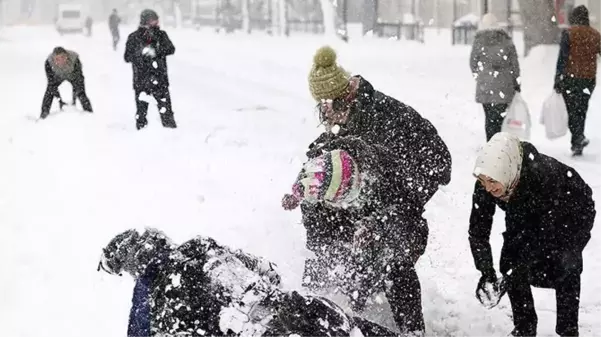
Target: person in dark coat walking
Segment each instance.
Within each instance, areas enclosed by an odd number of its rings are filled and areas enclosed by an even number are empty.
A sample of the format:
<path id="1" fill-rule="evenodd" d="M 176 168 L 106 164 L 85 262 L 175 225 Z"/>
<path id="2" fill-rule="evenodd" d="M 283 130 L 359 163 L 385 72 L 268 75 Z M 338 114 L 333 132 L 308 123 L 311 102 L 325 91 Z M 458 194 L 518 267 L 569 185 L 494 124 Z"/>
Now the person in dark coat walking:
<path id="1" fill-rule="evenodd" d="M 76 98 L 79 98 L 83 110 L 89 112 L 93 112 L 91 104 L 87 96 L 85 88 L 85 79 L 83 73 L 81 60 L 76 52 L 65 49 L 59 46 L 54 48 L 52 52 L 45 61 L 45 71 L 47 79 L 47 87 L 43 99 L 40 118 L 44 120 L 49 114 L 54 97 L 58 98 L 61 110 L 65 104 L 61 97 L 58 89 L 61 84 L 65 81 L 69 82 L 72 87 L 72 105 L 76 105 Z"/>
<path id="2" fill-rule="evenodd" d="M 117 9 L 113 9 L 112 13 L 111 14 L 108 19 L 109 29 L 111 33 L 113 45 L 113 48 L 115 51 L 120 40 L 120 35 L 119 26 L 121 22 L 121 19 L 118 14 Z"/>
<path id="3" fill-rule="evenodd" d="M 347 264 L 357 266 L 351 272 L 352 278 L 347 280 L 346 293 L 350 296 L 354 310 L 361 311 L 368 296 L 376 292 L 385 291 L 396 322 L 401 332 L 424 332 L 425 328 L 421 306 L 420 284 L 414 265 L 425 250 L 428 236 L 427 222 L 422 216 L 425 205 L 442 185 L 449 184 L 451 176 L 451 157 L 446 145 L 433 125 L 410 107 L 374 89 L 372 85 L 361 76 L 352 76 L 336 64 L 336 53 L 331 47 L 322 47 L 317 51 L 309 78 L 310 90 L 318 105 L 321 120 L 328 130 L 309 146 L 308 158 L 311 162 L 338 149 L 348 153 L 358 170 L 368 176 L 363 178 L 367 186 L 361 192 L 360 205 L 336 205 L 323 199 L 327 192 L 318 192 L 317 202 L 310 202 L 294 193 L 284 196 L 283 207 L 289 210 L 301 205 L 303 224 L 307 232 L 307 248 L 316 254 L 316 258 L 307 260 L 305 266 L 305 286 L 314 289 L 321 289 L 339 281 L 340 276 L 328 277 L 337 267 Z M 330 179 L 333 173 L 325 172 L 317 180 Z M 348 183 L 349 174 L 341 174 L 343 181 Z M 302 171 L 312 170 L 311 165 Z M 350 256 L 355 260 L 347 263 Z"/>
<path id="4" fill-rule="evenodd" d="M 470 57 L 470 65 L 471 71 L 476 81 L 476 102 L 482 104 L 485 114 L 485 130 L 487 142 L 496 133 L 501 131 L 504 118 L 504 114 L 516 93 L 521 91 L 520 84 L 520 70 L 517 52 L 514 44 L 510 36 L 503 29 L 499 27 L 495 16 L 489 13 L 483 16 L 478 31 L 475 36 Z"/>
<path id="5" fill-rule="evenodd" d="M 345 314 L 342 308 L 323 298 L 300 294 L 294 291 L 285 291 L 280 288 L 280 277 L 274 264 L 264 259 L 220 244 L 211 238 L 199 236 L 180 245 L 176 245 L 163 233 L 151 227 L 141 233 L 133 229 L 116 235 L 103 250 L 98 268 L 114 275 L 129 274 L 136 280 L 132 299 L 127 336 L 134 337 L 159 336 L 272 336 L 298 335 L 303 336 L 350 336 L 357 328 L 362 336 L 395 336 L 393 332 L 372 322 Z"/>
<path id="6" fill-rule="evenodd" d="M 160 30 L 157 12 L 146 9 L 141 14 L 140 27 L 128 36 L 124 57 L 125 61 L 132 64 L 133 74 L 133 84 L 137 109 L 136 118 L 136 126 L 138 130 L 147 126 L 147 117 L 148 103 L 145 96 L 153 96 L 157 102 L 158 108 L 163 126 L 169 128 L 176 128 L 176 123 L 174 119 L 169 88 L 169 81 L 166 57 L 175 53 L 175 48 L 165 31 Z"/>
<path id="7" fill-rule="evenodd" d="M 537 331 L 537 318 L 530 286 L 556 289 L 557 313 L 556 332 L 561 336 L 578 336 L 578 317 L 581 274 L 583 270 L 583 250 L 589 241 L 596 213 L 592 190 L 583 180 L 575 169 L 539 152 L 533 145 L 505 132 L 496 134 L 485 146 L 476 161 L 474 174 L 479 180 L 475 183 L 469 230 L 469 240 L 476 267 L 482 273 L 477 292 L 486 292 L 487 284 L 499 285 L 493 265 L 491 247 L 489 241 L 496 206 L 505 211 L 506 230 L 503 234 L 504 239 L 500 260 L 500 272 L 503 276 L 497 303 L 503 291 L 507 291 L 513 312 L 514 336 L 535 336 Z"/>
<path id="8" fill-rule="evenodd" d="M 578 6 L 570 13 L 569 22 L 571 27 L 563 31 L 561 37 L 559 54 L 557 64 L 554 88 L 558 93 L 562 93 L 568 112 L 568 124 L 571 134 L 571 149 L 574 155 L 582 155 L 583 148 L 589 144 L 589 140 L 584 136 L 586 117 L 590 98 L 596 86 L 597 58 L 601 53 L 601 36 L 599 32 L 590 26 L 588 9 L 584 6 Z"/>

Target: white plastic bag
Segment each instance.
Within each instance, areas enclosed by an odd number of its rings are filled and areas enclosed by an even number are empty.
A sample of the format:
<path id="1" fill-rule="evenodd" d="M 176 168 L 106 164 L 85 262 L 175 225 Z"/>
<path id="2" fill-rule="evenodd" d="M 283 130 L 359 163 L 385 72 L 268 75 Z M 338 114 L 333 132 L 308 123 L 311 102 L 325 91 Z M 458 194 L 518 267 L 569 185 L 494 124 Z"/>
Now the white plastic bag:
<path id="1" fill-rule="evenodd" d="M 530 140 L 531 120 L 528 107 L 518 91 L 514 97 L 506 112 L 501 131 L 513 134 L 523 140 Z"/>
<path id="2" fill-rule="evenodd" d="M 540 117 L 540 123 L 545 126 L 545 131 L 547 139 L 555 139 L 566 135 L 568 130 L 568 111 L 562 94 L 556 93 L 554 90 L 551 95 L 544 101 Z"/>

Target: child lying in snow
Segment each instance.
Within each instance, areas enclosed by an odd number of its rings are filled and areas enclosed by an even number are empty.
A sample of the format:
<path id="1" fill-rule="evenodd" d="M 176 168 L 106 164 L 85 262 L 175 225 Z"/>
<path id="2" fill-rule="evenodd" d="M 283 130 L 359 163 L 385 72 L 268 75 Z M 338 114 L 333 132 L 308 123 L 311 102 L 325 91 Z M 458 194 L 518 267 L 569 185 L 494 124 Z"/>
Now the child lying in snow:
<path id="1" fill-rule="evenodd" d="M 222 246 L 210 238 L 199 236 L 178 246 L 157 229 L 148 229 L 141 233 L 132 229 L 118 235 L 104 248 L 98 268 L 115 275 L 126 272 L 136 279 L 128 328 L 128 336 L 220 336 L 224 335 L 247 336 L 278 336 L 294 334 L 301 336 L 363 336 L 394 336 L 394 332 L 364 319 L 348 316 L 339 306 L 324 298 L 302 295 L 294 291 L 285 291 L 280 288 L 280 278 L 273 263 L 261 258 Z"/>

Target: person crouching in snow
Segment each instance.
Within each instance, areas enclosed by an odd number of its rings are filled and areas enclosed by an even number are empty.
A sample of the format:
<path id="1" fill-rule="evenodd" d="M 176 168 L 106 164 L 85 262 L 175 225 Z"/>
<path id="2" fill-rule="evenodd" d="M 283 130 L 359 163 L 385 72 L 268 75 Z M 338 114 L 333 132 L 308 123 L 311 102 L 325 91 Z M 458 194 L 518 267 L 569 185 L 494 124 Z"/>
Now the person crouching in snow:
<path id="1" fill-rule="evenodd" d="M 141 12 L 139 28 L 128 36 L 124 56 L 125 62 L 132 64 L 133 76 L 133 88 L 135 93 L 136 109 L 136 128 L 139 130 L 147 126 L 147 117 L 148 103 L 145 96 L 153 96 L 157 103 L 163 127 L 170 128 L 176 128 L 169 89 L 169 81 L 166 57 L 175 53 L 175 48 L 167 33 L 160 28 L 158 15 L 154 11 L 147 9 Z"/>
<path id="2" fill-rule="evenodd" d="M 307 155 L 309 160 L 299 178 L 302 186 L 305 173 L 311 175 L 315 165 L 325 168 L 314 177 L 317 190 L 310 183 L 301 194 L 297 191 L 283 197 L 283 207 L 289 210 L 301 205 L 302 219 L 307 235 L 307 248 L 317 256 L 305 262 L 304 286 L 315 290 L 336 286 L 338 275 L 336 270 L 352 257 L 353 270 L 345 292 L 350 295 L 353 309 L 361 312 L 369 295 L 384 290 L 391 307 L 397 325 L 401 332 L 425 332 L 422 310 L 420 284 L 414 265 L 425 251 L 428 235 L 427 221 L 422 217 L 425 205 L 442 185 L 449 184 L 451 175 L 451 155 L 433 125 L 410 107 L 374 89 L 372 85 L 361 76 L 352 76 L 336 64 L 336 52 L 326 45 L 317 51 L 309 77 L 310 90 L 318 105 L 321 120 L 327 130 L 310 145 Z M 357 195 L 356 187 L 342 187 L 346 185 L 357 186 L 355 169 L 365 178 L 355 203 L 344 199 Z M 391 286 L 383 287 L 386 282 Z"/>
<path id="3" fill-rule="evenodd" d="M 575 169 L 539 152 L 533 145 L 505 132 L 501 132 L 493 136 L 477 158 L 474 173 L 478 180 L 475 184 L 469 230 L 469 240 L 476 267 L 482 274 L 477 289 L 478 298 L 495 306 L 506 290 L 512 307 L 514 328 L 512 336 L 535 336 L 537 331 L 537 320 L 531 286 L 556 289 L 557 313 L 556 332 L 561 336 L 578 336 L 578 317 L 581 275 L 583 268 L 582 252 L 589 240 L 596 212 L 591 189 L 583 180 Z M 504 239 L 500 260 L 501 281 L 497 279 L 492 259 L 491 246 L 489 241 L 496 205 L 505 211 L 506 230 L 503 234 Z"/>
<path id="4" fill-rule="evenodd" d="M 69 82 L 72 87 L 72 104 L 76 105 L 76 98 L 79 98 L 83 110 L 91 113 L 93 111 L 85 90 L 85 79 L 83 73 L 81 60 L 76 52 L 65 49 L 59 46 L 54 48 L 52 52 L 45 61 L 45 71 L 47 79 L 47 87 L 43 99 L 40 118 L 45 119 L 49 114 L 52 103 L 55 97 L 59 99 L 60 108 L 62 109 L 65 104 L 61 97 L 58 89 L 61 84 L 65 81 Z"/>
<path id="5" fill-rule="evenodd" d="M 158 336 L 280 336 L 293 334 L 301 336 L 349 336 L 358 330 L 363 336 L 395 336 L 393 332 L 372 322 L 345 314 L 343 310 L 330 301 L 319 297 L 302 295 L 294 291 L 285 291 L 280 288 L 280 277 L 274 264 L 264 259 L 221 245 L 211 238 L 199 236 L 177 247 L 166 235 L 156 229 L 149 228 L 141 233 L 133 229 L 116 235 L 103 250 L 98 268 L 114 275 L 129 274 L 136 280 L 133 296 L 127 335 L 133 337 Z"/>

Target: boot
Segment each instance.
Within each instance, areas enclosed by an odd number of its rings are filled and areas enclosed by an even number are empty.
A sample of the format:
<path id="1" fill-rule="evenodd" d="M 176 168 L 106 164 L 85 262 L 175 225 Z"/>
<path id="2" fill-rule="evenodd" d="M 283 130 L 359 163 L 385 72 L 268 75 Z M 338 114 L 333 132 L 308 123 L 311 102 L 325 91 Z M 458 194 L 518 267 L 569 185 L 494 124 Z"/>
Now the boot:
<path id="1" fill-rule="evenodd" d="M 530 331 L 523 331 L 517 328 L 514 328 L 512 332 L 511 332 L 509 336 L 518 337 L 532 337 L 536 336 L 536 331 L 531 329 L 527 329 Z"/>
<path id="2" fill-rule="evenodd" d="M 136 120 L 136 126 L 137 130 L 140 130 L 146 127 L 148 123 L 147 119 L 145 117 L 141 117 Z"/>
<path id="3" fill-rule="evenodd" d="M 174 119 L 173 115 L 167 115 L 163 114 L 165 115 L 161 115 L 161 119 L 163 127 L 168 128 L 177 128 L 177 125 Z"/>
<path id="4" fill-rule="evenodd" d="M 583 148 L 587 146 L 590 142 L 589 139 L 585 138 L 583 138 L 579 144 L 573 145 L 572 144 L 571 151 L 573 152 L 573 156 L 581 156 L 583 152 Z"/>

